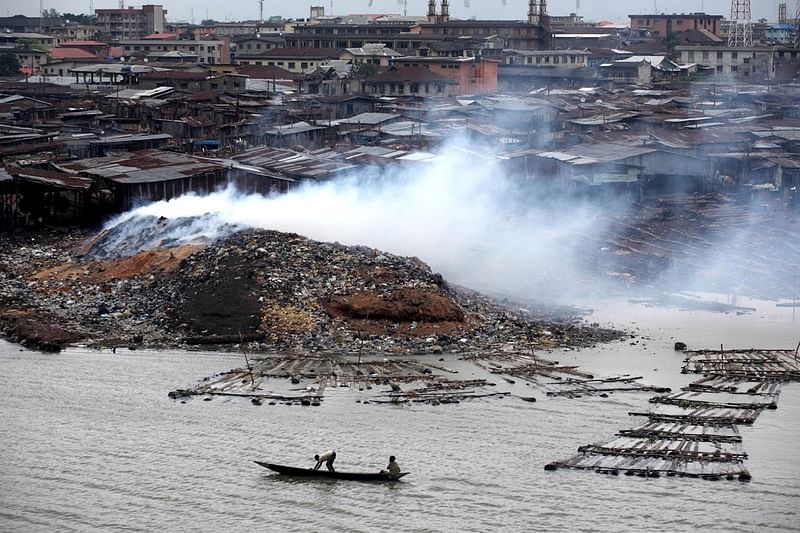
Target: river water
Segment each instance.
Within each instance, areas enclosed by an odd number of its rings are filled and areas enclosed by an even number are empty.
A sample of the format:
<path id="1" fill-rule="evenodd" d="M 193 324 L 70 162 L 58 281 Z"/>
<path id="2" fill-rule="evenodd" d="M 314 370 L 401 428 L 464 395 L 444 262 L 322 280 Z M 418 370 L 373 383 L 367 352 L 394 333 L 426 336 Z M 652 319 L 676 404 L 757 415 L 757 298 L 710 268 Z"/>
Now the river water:
<path id="1" fill-rule="evenodd" d="M 543 471 L 544 463 L 571 455 L 579 445 L 610 440 L 616 431 L 642 422 L 626 413 L 647 408 L 648 393 L 615 394 L 609 398 L 549 399 L 538 393 L 535 405 L 511 398 L 478 400 L 458 405 L 365 405 L 354 402 L 358 392 L 342 389 L 330 391 L 321 407 L 252 405 L 239 399 L 179 403 L 169 399 L 166 393 L 218 372 L 243 365 L 240 356 L 200 353 L 119 350 L 115 353 L 73 349 L 57 354 L 40 354 L 0 341 L 0 530 L 7 531 L 303 531 L 797 531 L 800 526 L 800 384 L 785 386 L 776 411 L 765 411 L 753 427 L 741 429 L 753 482 L 611 476 L 572 470 Z M 631 339 L 592 349 L 551 354 L 552 358 L 604 374 L 630 373 L 658 385 L 680 387 L 694 378 L 679 373 L 683 356 L 671 349 L 677 339 L 693 348 L 740 347 L 793 348 L 800 339 L 800 322 L 786 309 L 767 302 L 737 302 L 759 310 L 745 315 L 652 308 L 619 300 L 605 303 L 589 320 L 622 327 L 644 337 L 635 345 Z M 309 466 L 314 452 L 335 446 L 340 470 L 378 470 L 393 453 L 404 470 L 412 471 L 403 483 L 388 484 L 285 480 L 252 463 L 254 459 Z M 462 363 L 461 375 L 474 372 Z M 497 384 L 513 389 L 526 386 Z"/>

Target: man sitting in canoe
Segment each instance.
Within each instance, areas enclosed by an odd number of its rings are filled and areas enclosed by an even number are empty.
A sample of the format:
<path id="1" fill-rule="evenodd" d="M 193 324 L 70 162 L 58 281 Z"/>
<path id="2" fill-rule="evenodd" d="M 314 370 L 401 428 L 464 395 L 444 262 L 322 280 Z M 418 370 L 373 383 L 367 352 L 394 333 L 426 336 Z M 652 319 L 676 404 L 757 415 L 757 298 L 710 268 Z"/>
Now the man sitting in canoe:
<path id="1" fill-rule="evenodd" d="M 324 461 L 329 472 L 335 472 L 333 465 L 336 458 L 336 453 L 334 450 L 330 450 L 322 453 L 323 454 L 315 455 L 314 457 L 317 462 L 313 469 L 314 470 L 318 470 L 321 466 Z"/>
<path id="2" fill-rule="evenodd" d="M 396 461 L 396 457 L 392 455 L 389 459 L 389 463 L 386 470 L 381 470 L 381 473 L 386 474 L 393 476 L 400 475 L 401 469 Z"/>

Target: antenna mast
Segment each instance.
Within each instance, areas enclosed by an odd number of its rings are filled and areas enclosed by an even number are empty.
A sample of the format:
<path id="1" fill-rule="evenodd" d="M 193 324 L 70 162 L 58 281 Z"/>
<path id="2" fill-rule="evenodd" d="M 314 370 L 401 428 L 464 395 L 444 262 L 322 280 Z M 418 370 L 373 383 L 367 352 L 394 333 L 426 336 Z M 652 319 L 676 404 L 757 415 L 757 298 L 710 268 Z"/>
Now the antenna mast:
<path id="1" fill-rule="evenodd" d="M 752 46 L 752 26 L 751 17 L 750 0 L 731 0 L 731 8 L 730 25 L 728 43 L 728 47 L 738 47 L 740 48 Z"/>

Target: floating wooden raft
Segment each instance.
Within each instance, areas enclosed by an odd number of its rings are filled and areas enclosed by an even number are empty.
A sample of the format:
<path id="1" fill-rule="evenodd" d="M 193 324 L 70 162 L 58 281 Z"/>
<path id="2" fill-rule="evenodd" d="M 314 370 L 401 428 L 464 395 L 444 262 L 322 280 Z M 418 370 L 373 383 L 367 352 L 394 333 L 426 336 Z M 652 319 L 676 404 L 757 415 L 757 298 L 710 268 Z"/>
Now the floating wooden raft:
<path id="1" fill-rule="evenodd" d="M 645 440 L 631 437 L 619 437 L 607 443 L 599 445 L 588 445 L 579 447 L 578 452 L 605 455 L 612 455 L 642 457 L 657 457 L 670 458 L 677 457 L 688 460 L 739 461 L 746 459 L 747 455 L 739 442 L 727 442 L 686 439 L 649 439 Z"/>
<path id="2" fill-rule="evenodd" d="M 647 416 L 651 421 L 676 422 L 690 424 L 709 424 L 713 425 L 728 424 L 742 424 L 751 425 L 761 413 L 761 409 L 742 409 L 722 407 L 695 407 L 683 408 L 676 405 L 663 404 L 657 405 L 647 412 L 630 412 L 630 416 Z"/>
<path id="3" fill-rule="evenodd" d="M 386 398 L 395 403 L 407 401 L 421 401 L 429 403 L 456 403 L 465 399 L 504 395 L 507 393 L 478 394 L 475 390 L 494 384 L 481 380 L 454 380 L 443 377 L 456 372 L 449 369 L 415 360 L 351 361 L 344 357 L 328 356 L 271 356 L 251 359 L 251 368 L 238 368 L 205 379 L 195 387 L 171 392 L 169 397 L 178 398 L 201 395 L 206 396 L 234 396 L 249 397 L 256 403 L 266 400 L 316 405 L 323 400 L 326 387 L 347 387 L 361 391 L 370 390 L 379 385 L 387 385 L 389 394 L 375 392 L 363 401 L 380 403 Z M 287 388 L 287 380 L 296 385 L 307 383 L 305 387 Z M 406 391 L 402 391 L 401 384 L 413 386 Z M 282 387 L 287 390 L 278 392 L 273 389 Z M 272 390 L 265 390 L 269 386 Z"/>
<path id="4" fill-rule="evenodd" d="M 705 425 L 689 424 L 674 422 L 652 421 L 633 429 L 618 431 L 619 436 L 624 436 L 650 440 L 655 439 L 672 439 L 695 440 L 713 442 L 741 442 L 742 438 L 736 426 L 731 424 L 723 425 Z"/>
<path id="5" fill-rule="evenodd" d="M 608 377 L 597 377 L 574 366 L 564 366 L 554 361 L 515 352 L 495 352 L 468 357 L 492 374 L 497 374 L 526 381 L 542 390 L 549 396 L 558 396 L 570 398 L 578 398 L 584 396 L 603 396 L 615 392 L 670 392 L 669 388 L 646 385 L 639 382 L 642 377 L 627 375 Z"/>
<path id="6" fill-rule="evenodd" d="M 706 392 L 724 392 L 732 394 L 747 395 L 757 395 L 771 396 L 776 399 L 779 396 L 782 383 L 778 381 L 750 380 L 744 380 L 728 378 L 723 376 L 709 376 L 692 382 L 681 389 L 685 391 Z"/>
<path id="7" fill-rule="evenodd" d="M 800 381 L 800 360 L 794 350 L 769 350 L 751 349 L 749 350 L 705 350 L 688 352 L 682 372 L 704 374 L 710 376 L 723 376 L 727 378 L 751 379 L 758 381 L 766 379 L 785 381 Z"/>
<path id="8" fill-rule="evenodd" d="M 591 470 L 601 473 L 636 475 L 642 477 L 660 477 L 661 475 L 711 479 L 712 480 L 727 479 L 731 480 L 736 479 L 743 481 L 749 480 L 751 476 L 741 461 L 689 460 L 678 456 L 674 457 L 645 457 L 622 455 L 605 455 L 593 453 L 583 453 L 564 460 L 548 464 L 544 469 L 555 470 L 560 467 L 569 468 Z"/>
<path id="9" fill-rule="evenodd" d="M 647 412 L 631 412 L 630 415 L 648 417 L 648 423 L 633 429 L 620 431 L 618 438 L 601 445 L 594 444 L 580 447 L 578 455 L 546 465 L 545 469 L 554 470 L 560 467 L 591 469 L 606 473 L 618 473 L 623 470 L 630 475 L 650 476 L 664 472 L 668 475 L 749 480 L 750 475 L 742 464 L 748 455 L 743 450 L 737 424 L 752 424 L 765 409 L 776 409 L 782 382 L 799 379 L 800 371 L 795 350 L 708 350 L 688 352 L 683 373 L 700 373 L 706 376 L 689 384 L 678 392 L 654 397 L 649 400 L 654 406 Z"/>
<path id="10" fill-rule="evenodd" d="M 700 392 L 684 391 L 662 396 L 657 396 L 650 399 L 650 403 L 670 404 L 685 408 L 696 407 L 709 407 L 743 409 L 761 409 L 766 408 L 777 409 L 777 394 L 740 394 L 728 392 Z"/>

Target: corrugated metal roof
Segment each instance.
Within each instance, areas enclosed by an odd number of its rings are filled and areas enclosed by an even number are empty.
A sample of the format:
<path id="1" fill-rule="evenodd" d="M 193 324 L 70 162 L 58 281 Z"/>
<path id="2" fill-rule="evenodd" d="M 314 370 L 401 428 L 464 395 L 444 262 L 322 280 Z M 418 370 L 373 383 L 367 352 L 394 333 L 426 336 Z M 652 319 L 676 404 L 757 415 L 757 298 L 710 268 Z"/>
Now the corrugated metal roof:
<path id="1" fill-rule="evenodd" d="M 93 185 L 93 179 L 75 176 L 68 173 L 55 171 L 21 167 L 11 166 L 5 169 L 13 177 L 23 181 L 27 181 L 52 186 L 58 188 L 87 190 Z"/>
<path id="2" fill-rule="evenodd" d="M 192 176 L 198 176 L 225 169 L 226 165 L 221 161 L 183 154 L 159 150 L 142 150 L 104 157 L 85 159 L 73 162 L 59 164 L 58 167 L 72 173 L 83 173 L 90 176 L 103 177 L 119 183 L 143 183 L 169 181 L 186 178 Z"/>
<path id="3" fill-rule="evenodd" d="M 333 121 L 338 124 L 375 125 L 383 123 L 401 117 L 401 115 L 397 114 L 374 112 L 367 112 L 347 118 L 338 120 L 339 121 Z"/>
<path id="4" fill-rule="evenodd" d="M 235 161 L 277 172 L 283 175 L 301 178 L 304 177 L 321 178 L 344 172 L 356 168 L 353 165 L 332 160 L 326 157 L 284 149 L 269 147 L 263 147 L 240 154 L 234 157 Z"/>

